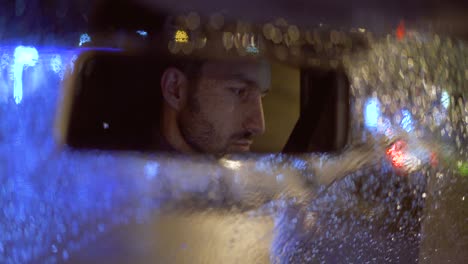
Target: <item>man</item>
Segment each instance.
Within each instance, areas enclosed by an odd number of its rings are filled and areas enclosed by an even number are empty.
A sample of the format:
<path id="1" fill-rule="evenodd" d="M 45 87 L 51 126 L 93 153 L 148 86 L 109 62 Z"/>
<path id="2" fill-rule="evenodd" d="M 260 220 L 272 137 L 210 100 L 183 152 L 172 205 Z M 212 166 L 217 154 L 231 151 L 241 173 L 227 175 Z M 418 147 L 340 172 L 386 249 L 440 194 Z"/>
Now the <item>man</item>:
<path id="1" fill-rule="evenodd" d="M 184 153 L 208 153 L 220 156 L 229 153 L 246 152 L 250 150 L 254 137 L 263 134 L 265 129 L 262 100 L 270 86 L 270 68 L 268 64 L 262 61 L 236 59 L 238 60 L 214 60 L 201 62 L 196 65 L 192 62 L 188 62 L 181 66 L 172 66 L 165 69 L 160 82 L 163 101 L 161 117 L 161 149 Z"/>

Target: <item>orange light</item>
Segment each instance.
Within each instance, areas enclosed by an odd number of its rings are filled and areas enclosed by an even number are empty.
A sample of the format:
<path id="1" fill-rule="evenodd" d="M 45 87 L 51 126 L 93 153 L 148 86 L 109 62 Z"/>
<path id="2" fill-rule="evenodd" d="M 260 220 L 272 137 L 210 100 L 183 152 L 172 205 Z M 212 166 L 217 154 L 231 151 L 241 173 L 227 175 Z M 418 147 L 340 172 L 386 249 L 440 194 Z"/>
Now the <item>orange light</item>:
<path id="1" fill-rule="evenodd" d="M 430 162 L 433 167 L 437 167 L 439 163 L 439 160 L 436 153 L 431 153 Z"/>
<path id="2" fill-rule="evenodd" d="M 402 20 L 399 24 L 396 30 L 396 36 L 398 40 L 402 40 L 404 37 L 406 32 L 405 27 L 404 21 Z"/>

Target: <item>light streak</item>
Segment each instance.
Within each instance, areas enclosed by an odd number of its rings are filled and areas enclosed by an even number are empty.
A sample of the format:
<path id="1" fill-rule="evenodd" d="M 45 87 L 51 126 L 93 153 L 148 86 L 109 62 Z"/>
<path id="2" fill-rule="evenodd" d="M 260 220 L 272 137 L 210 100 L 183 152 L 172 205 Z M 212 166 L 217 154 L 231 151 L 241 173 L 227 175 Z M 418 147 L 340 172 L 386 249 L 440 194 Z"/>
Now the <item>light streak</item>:
<path id="1" fill-rule="evenodd" d="M 24 68 L 30 66 L 35 66 L 38 61 L 39 56 L 36 48 L 32 47 L 19 46 L 15 49 L 14 56 L 13 72 L 14 76 L 14 99 L 17 105 L 20 103 L 23 97 L 23 83 L 22 81 Z"/>

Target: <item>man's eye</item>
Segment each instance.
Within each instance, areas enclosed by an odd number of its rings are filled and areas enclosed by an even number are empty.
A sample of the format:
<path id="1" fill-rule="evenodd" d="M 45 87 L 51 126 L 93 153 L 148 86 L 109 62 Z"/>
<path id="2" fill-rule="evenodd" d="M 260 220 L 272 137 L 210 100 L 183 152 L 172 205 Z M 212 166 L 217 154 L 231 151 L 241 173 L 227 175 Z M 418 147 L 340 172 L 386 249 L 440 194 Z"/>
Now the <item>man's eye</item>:
<path id="1" fill-rule="evenodd" d="M 236 88 L 232 87 L 234 88 L 230 88 L 233 93 L 240 97 L 243 97 L 246 93 L 246 89 L 244 88 Z"/>

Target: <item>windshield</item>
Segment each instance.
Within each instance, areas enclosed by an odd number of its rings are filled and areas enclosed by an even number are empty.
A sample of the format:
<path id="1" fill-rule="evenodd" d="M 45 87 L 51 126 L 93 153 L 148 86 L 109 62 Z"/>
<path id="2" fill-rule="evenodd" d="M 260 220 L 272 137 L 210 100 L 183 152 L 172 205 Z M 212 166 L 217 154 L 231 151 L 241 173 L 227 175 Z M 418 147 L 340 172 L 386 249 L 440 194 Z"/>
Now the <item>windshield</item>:
<path id="1" fill-rule="evenodd" d="M 71 75 L 79 70 L 75 65 L 81 54 L 91 50 L 116 50 L 115 45 L 101 45 L 108 35 L 88 32 L 85 14 L 92 14 L 94 5 L 74 2 L 41 6 L 35 1 L 12 1 L 0 15 L 0 86 L 0 263 L 7 263 L 188 263 L 439 263 L 444 262 L 463 263 L 468 245 L 467 212 L 468 162 L 467 157 L 468 89 L 468 52 L 466 39 L 408 25 L 398 20 L 395 31 L 372 32 L 369 28 L 352 26 L 326 31 L 326 39 L 297 25 L 298 34 L 303 40 L 333 58 L 312 57 L 305 60 L 314 67 L 342 68 L 350 84 L 350 131 L 346 148 L 337 153 L 270 154 L 236 153 L 214 159 L 210 156 L 188 156 L 177 153 L 157 153 L 98 150 L 75 150 L 63 145 L 58 139 L 61 129 L 59 120 L 67 107 L 66 88 Z M 293 109 L 291 105 L 300 101 L 299 74 L 284 66 L 276 66 L 276 85 L 294 83 L 295 90 L 288 90 L 273 97 L 266 127 L 279 127 L 284 132 L 279 140 L 273 136 L 261 140 L 256 144 L 282 146 L 300 113 L 300 105 Z M 333 53 L 329 41 L 346 46 L 347 34 L 357 34 L 367 48 L 345 53 Z M 39 12 L 52 13 L 58 20 L 68 18 L 70 22 L 51 25 Z M 150 30 L 132 30 L 136 44 L 150 34 Z M 274 24 L 279 31 L 287 20 L 261 24 Z M 40 31 L 27 31 L 36 21 Z M 278 56 L 294 57 L 289 49 Z M 11 23 L 15 17 L 24 18 L 23 23 Z M 276 115 L 283 116 L 287 123 L 277 122 Z M 286 93 L 288 100 L 277 103 Z"/>

